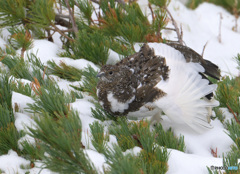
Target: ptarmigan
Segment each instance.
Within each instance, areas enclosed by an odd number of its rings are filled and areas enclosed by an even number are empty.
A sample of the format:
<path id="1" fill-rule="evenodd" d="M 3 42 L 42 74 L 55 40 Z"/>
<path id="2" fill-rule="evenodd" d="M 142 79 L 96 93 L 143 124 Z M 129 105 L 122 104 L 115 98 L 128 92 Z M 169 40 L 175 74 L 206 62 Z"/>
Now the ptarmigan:
<path id="1" fill-rule="evenodd" d="M 144 106 L 146 107 L 157 108 L 158 112 L 154 117 L 161 115 L 162 110 L 172 121 L 181 124 L 186 124 L 201 133 L 203 129 L 210 128 L 209 119 L 210 114 L 208 109 L 218 105 L 218 102 L 212 102 L 213 93 L 217 86 L 216 84 L 212 84 L 207 78 L 206 75 L 210 76 L 216 79 L 220 79 L 220 72 L 218 66 L 207 60 L 205 60 L 197 53 L 188 47 L 176 44 L 171 44 L 149 43 L 142 46 L 139 52 L 127 57 L 119 62 L 115 65 L 104 65 L 101 69 L 98 75 L 100 80 L 97 86 L 97 93 L 100 103 L 106 111 L 119 116 L 129 114 L 127 113 L 137 111 Z"/>

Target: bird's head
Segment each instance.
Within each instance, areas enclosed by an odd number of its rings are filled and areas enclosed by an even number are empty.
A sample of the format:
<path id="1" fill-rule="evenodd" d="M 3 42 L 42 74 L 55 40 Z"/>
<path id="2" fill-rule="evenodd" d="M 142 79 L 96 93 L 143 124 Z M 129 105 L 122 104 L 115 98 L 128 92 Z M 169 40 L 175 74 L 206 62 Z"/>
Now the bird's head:
<path id="1" fill-rule="evenodd" d="M 110 83 L 118 81 L 122 81 L 120 80 L 123 79 L 127 77 L 130 77 L 133 73 L 128 67 L 124 67 L 115 65 L 104 65 L 101 69 L 99 73 L 98 72 L 97 76 L 100 80 L 101 81 Z"/>

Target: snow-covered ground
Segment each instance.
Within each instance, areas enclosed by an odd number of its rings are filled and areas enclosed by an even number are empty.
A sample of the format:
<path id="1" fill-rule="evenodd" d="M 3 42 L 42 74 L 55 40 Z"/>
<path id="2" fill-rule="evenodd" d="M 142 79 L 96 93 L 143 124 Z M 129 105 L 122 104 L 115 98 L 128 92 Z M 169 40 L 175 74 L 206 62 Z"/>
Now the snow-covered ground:
<path id="1" fill-rule="evenodd" d="M 204 3 L 194 10 L 188 9 L 179 1 L 173 0 L 168 7 L 170 11 L 179 26 L 182 25 L 183 33 L 183 39 L 186 45 L 192 48 L 201 54 L 204 46 L 207 43 L 204 54 L 204 58 L 213 62 L 219 66 L 222 71 L 222 75 L 238 75 L 237 64 L 234 60 L 233 57 L 240 53 L 240 28 L 238 28 L 238 32 L 234 32 L 232 29 L 235 24 L 235 17 L 222 8 L 208 3 Z M 215 127 L 213 129 L 203 134 L 197 134 L 186 128 L 175 128 L 173 123 L 166 117 L 163 116 L 162 124 L 164 128 L 172 127 L 176 135 L 184 135 L 186 149 L 185 153 L 169 149 L 170 153 L 168 174 L 177 174 L 208 173 L 206 166 L 222 166 L 222 154 L 228 152 L 233 143 L 226 133 L 226 131 L 220 121 L 216 119 L 210 123 Z M 91 116 L 91 107 L 94 108 L 94 105 L 88 101 L 89 97 L 87 96 L 82 99 L 80 99 L 71 104 L 71 107 L 79 111 L 83 127 L 83 145 L 86 146 L 86 152 L 97 168 L 102 172 L 105 160 L 103 155 L 98 153 L 91 144 L 89 140 L 89 124 L 93 123 L 96 119 Z M 88 64 L 97 69 L 99 68 L 92 63 L 84 59 L 74 60 L 57 56 L 57 53 L 61 52 L 61 45 L 60 41 L 56 43 L 52 43 L 45 40 L 35 40 L 33 48 L 27 52 L 35 52 L 44 64 L 49 60 L 53 60 L 57 63 L 63 61 L 67 64 L 75 67 L 81 69 L 85 68 Z M 27 165 L 29 162 L 16 154 L 14 151 L 10 150 L 8 154 L 0 156 L 0 169 L 8 173 L 25 173 L 26 170 L 22 169 L 21 165 Z M 34 124 L 31 119 L 31 115 L 24 110 L 27 103 L 33 103 L 33 99 L 15 92 L 13 94 L 13 106 L 16 102 L 20 107 L 21 113 L 16 113 L 16 120 L 15 124 L 18 130 L 26 129 L 24 125 L 30 125 Z M 60 87 L 66 91 L 70 90 L 69 84 L 75 84 L 54 76 Z M 163 36 L 168 39 L 176 39 L 176 33 L 172 31 L 164 31 Z M 0 41 L 0 47 L 4 47 L 6 37 L 9 33 L 3 29 Z M 220 14 L 222 15 L 221 36 L 221 44 L 218 39 L 219 32 Z M 139 0 L 142 9 L 146 11 L 147 5 L 145 0 Z M 217 147 L 218 158 L 213 157 L 211 153 L 211 149 L 215 150 Z M 31 174 L 38 173 L 41 169 L 36 167 L 30 170 Z M 109 59 L 113 60 L 119 57 L 111 51 Z M 110 136 L 110 143 L 117 143 L 115 136 Z M 224 110 L 227 119 L 233 118 L 231 114 Z M 41 173 L 47 174 L 52 172 L 42 169 Z M 167 27 L 173 27 L 170 23 Z M 41 166 L 40 162 L 35 166 Z M 59 35 L 54 36 L 56 39 Z M 240 23 L 240 18 L 237 22 Z M 23 137 L 29 139 L 29 137 Z"/>

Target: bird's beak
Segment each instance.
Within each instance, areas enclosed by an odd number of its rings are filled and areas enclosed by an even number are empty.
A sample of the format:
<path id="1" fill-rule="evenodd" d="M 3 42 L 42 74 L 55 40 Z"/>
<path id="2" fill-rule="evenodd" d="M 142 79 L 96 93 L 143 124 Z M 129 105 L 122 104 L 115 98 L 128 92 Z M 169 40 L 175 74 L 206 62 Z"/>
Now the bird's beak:
<path id="1" fill-rule="evenodd" d="M 101 73 L 98 73 L 96 77 L 99 78 L 100 78 L 106 74 L 103 72 L 99 72 Z"/>

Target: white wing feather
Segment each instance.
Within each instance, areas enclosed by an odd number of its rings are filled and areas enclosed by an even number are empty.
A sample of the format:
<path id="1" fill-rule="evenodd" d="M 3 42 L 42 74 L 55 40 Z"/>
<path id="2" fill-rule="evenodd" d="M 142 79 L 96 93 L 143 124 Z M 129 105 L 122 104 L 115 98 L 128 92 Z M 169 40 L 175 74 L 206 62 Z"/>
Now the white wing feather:
<path id="1" fill-rule="evenodd" d="M 154 102 L 157 107 L 161 108 L 166 115 L 175 122 L 180 123 L 187 123 L 191 127 L 197 131 L 202 132 L 206 128 L 211 128 L 211 126 L 208 122 L 207 118 L 208 112 L 207 108 L 217 106 L 219 102 L 211 102 L 203 99 L 205 95 L 206 95 L 214 91 L 217 87 L 217 85 L 209 85 L 207 80 L 202 78 L 199 74 L 199 72 L 204 72 L 204 68 L 198 63 L 186 63 L 184 56 L 180 52 L 173 48 L 169 46 L 164 44 L 154 43 L 149 43 L 150 47 L 154 48 L 156 56 L 157 54 L 166 58 L 166 63 L 169 67 L 170 70 L 169 75 L 169 79 L 166 81 L 162 81 L 157 84 L 156 87 L 164 91 L 167 95 Z"/>

